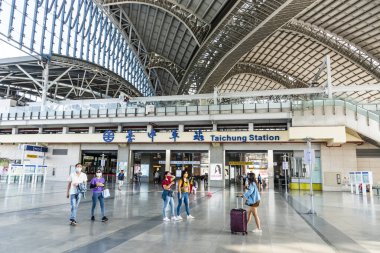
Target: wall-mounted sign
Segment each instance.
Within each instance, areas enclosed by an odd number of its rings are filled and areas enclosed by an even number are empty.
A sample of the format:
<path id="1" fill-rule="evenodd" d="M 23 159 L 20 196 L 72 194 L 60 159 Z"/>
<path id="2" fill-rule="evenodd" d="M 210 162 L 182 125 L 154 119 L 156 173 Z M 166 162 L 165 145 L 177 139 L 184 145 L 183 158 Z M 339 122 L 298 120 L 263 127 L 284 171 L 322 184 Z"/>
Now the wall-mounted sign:
<path id="1" fill-rule="evenodd" d="M 229 165 L 253 165 L 253 162 L 249 162 L 239 161 L 231 161 L 230 160 Z"/>
<path id="2" fill-rule="evenodd" d="M 104 142 L 108 143 L 113 141 L 115 136 L 114 131 L 110 130 L 107 130 L 103 132 L 103 138 Z"/>
<path id="3" fill-rule="evenodd" d="M 189 165 L 191 164 L 196 165 L 200 165 L 200 161 L 170 161 L 170 164 L 179 165 L 183 164 L 184 165 Z M 161 161 L 163 160 L 159 161 L 159 164 L 166 164 L 166 161 Z"/>
<path id="4" fill-rule="evenodd" d="M 210 167 L 211 167 L 210 174 L 210 180 L 222 180 L 222 171 L 223 173 L 222 168 L 222 164 L 211 164 Z"/>
<path id="5" fill-rule="evenodd" d="M 174 129 L 170 132 L 157 132 L 153 129 L 149 132 L 137 132 L 133 130 L 128 130 L 127 133 L 115 133 L 109 129 L 103 133 L 103 142 L 110 142 L 145 143 L 164 143 L 183 142 L 190 143 L 188 142 L 216 143 L 244 143 L 267 142 L 289 141 L 288 135 L 288 131 L 261 131 L 257 132 L 253 131 L 220 132 L 216 131 L 208 132 L 199 129 L 193 132 L 180 132 L 176 129 Z"/>
<path id="6" fill-rule="evenodd" d="M 25 144 L 24 149 L 28 151 L 43 152 L 45 153 L 48 152 L 48 148 L 47 147 L 39 146 L 30 145 L 26 145 Z"/>

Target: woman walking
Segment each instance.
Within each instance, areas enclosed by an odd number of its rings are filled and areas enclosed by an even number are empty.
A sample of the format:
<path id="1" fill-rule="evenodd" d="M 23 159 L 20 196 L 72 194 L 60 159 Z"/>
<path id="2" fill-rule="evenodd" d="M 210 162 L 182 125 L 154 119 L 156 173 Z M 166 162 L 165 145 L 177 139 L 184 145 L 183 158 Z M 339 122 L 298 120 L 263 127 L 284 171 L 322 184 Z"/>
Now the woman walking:
<path id="1" fill-rule="evenodd" d="M 172 176 L 169 171 L 166 171 L 164 175 L 164 179 L 162 183 L 163 191 L 162 195 L 163 203 L 163 208 L 162 212 L 163 216 L 163 221 L 170 221 L 170 220 L 166 215 L 166 208 L 169 202 L 171 213 L 171 220 L 173 221 L 177 221 L 177 219 L 174 212 L 174 193 L 172 189 L 171 188 L 174 183 L 175 176 Z"/>
<path id="2" fill-rule="evenodd" d="M 92 199 L 91 220 L 95 222 L 94 210 L 95 212 L 96 205 L 98 200 L 99 200 L 101 211 L 102 218 L 101 221 L 105 223 L 108 219 L 105 215 L 104 201 L 103 192 L 105 185 L 105 180 L 102 176 L 102 172 L 99 168 L 96 172 L 96 177 L 93 178 L 90 183 L 90 187 L 92 190 Z"/>
<path id="3" fill-rule="evenodd" d="M 254 217 L 256 224 L 257 228 L 251 231 L 257 233 L 263 232 L 262 231 L 260 221 L 258 214 L 257 208 L 259 207 L 260 201 L 261 199 L 257 185 L 257 182 L 254 173 L 249 173 L 247 178 L 248 180 L 248 184 L 247 191 L 241 196 L 243 196 L 247 199 L 245 204 L 249 206 L 248 215 L 248 219 L 247 224 L 251 221 L 252 216 Z"/>
<path id="4" fill-rule="evenodd" d="M 185 169 L 185 171 L 182 171 L 181 179 L 179 180 L 178 185 L 178 197 L 177 216 L 177 220 L 182 220 L 182 218 L 180 214 L 181 213 L 182 199 L 184 202 L 187 215 L 187 219 L 193 219 L 194 217 L 190 215 L 189 200 L 190 186 L 190 182 L 188 177 L 188 173 Z"/>

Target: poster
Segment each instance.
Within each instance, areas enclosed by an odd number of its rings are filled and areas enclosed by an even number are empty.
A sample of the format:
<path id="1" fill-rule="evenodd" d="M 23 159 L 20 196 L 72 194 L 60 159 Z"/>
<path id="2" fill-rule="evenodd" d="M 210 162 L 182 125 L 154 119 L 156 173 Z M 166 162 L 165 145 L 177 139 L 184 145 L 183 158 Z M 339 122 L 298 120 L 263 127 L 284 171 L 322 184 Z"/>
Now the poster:
<path id="1" fill-rule="evenodd" d="M 141 164 L 141 171 L 142 175 L 140 176 L 149 176 L 149 164 Z"/>
<path id="2" fill-rule="evenodd" d="M 211 164 L 210 176 L 210 180 L 222 180 L 223 176 L 222 175 L 222 164 Z"/>

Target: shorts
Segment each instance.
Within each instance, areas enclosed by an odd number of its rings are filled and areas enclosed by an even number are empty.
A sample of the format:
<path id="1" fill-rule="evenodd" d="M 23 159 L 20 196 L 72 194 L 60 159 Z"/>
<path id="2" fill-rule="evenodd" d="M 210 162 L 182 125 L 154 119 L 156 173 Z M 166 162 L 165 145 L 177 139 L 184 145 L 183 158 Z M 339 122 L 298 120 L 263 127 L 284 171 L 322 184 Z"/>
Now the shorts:
<path id="1" fill-rule="evenodd" d="M 254 207 L 259 207 L 260 201 L 255 202 L 257 203 L 252 204 L 248 204 L 246 203 L 247 206 Z"/>

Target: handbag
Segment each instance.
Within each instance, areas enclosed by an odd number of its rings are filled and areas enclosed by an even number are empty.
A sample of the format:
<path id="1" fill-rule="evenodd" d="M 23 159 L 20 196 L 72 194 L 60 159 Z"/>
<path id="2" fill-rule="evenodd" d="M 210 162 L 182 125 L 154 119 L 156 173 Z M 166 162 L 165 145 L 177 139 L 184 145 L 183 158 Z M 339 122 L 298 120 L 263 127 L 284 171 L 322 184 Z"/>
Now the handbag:
<path id="1" fill-rule="evenodd" d="M 77 187 L 77 193 L 86 193 L 87 189 L 87 184 L 85 183 L 79 183 Z"/>
<path id="2" fill-rule="evenodd" d="M 104 189 L 102 192 L 103 197 L 105 198 L 109 198 L 110 197 L 110 193 L 109 189 Z"/>
<path id="3" fill-rule="evenodd" d="M 174 191 L 172 190 L 168 190 L 168 196 L 170 197 L 174 197 Z"/>

